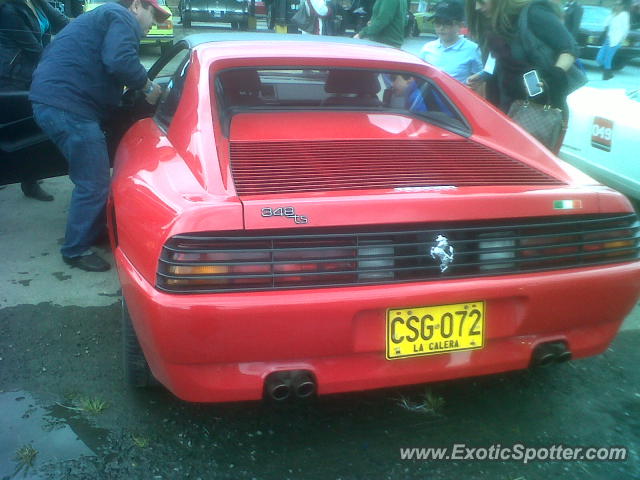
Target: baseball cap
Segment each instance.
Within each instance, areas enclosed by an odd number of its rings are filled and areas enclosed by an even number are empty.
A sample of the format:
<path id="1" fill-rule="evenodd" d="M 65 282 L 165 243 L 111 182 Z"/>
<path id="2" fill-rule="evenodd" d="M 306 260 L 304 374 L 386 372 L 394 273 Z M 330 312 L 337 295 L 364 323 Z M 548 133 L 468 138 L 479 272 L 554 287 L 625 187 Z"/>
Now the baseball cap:
<path id="1" fill-rule="evenodd" d="M 459 1 L 448 0 L 447 1 L 443 1 L 436 5 L 435 12 L 431 18 L 432 21 L 439 19 L 447 21 L 451 21 L 462 22 L 464 18 L 464 10 L 462 5 Z"/>
<path id="2" fill-rule="evenodd" d="M 143 2 L 151 5 L 154 9 L 154 16 L 155 20 L 159 22 L 163 22 L 167 20 L 171 15 L 169 11 L 159 5 L 158 0 L 142 0 Z"/>

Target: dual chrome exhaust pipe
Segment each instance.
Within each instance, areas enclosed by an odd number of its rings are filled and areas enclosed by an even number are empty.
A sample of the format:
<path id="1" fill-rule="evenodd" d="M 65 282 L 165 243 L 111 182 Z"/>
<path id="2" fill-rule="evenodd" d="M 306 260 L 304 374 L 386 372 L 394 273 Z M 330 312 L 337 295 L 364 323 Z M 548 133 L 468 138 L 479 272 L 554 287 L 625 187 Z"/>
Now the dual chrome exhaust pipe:
<path id="1" fill-rule="evenodd" d="M 565 342 L 559 341 L 554 342 L 542 343 L 535 348 L 532 355 L 531 366 L 547 366 L 552 364 L 565 362 L 571 359 L 572 355 Z"/>
<path id="2" fill-rule="evenodd" d="M 274 372 L 268 375 L 265 381 L 265 397 L 271 400 L 279 402 L 287 400 L 291 397 L 295 397 L 299 399 L 306 399 L 311 397 L 316 393 L 317 387 L 315 379 L 311 372 L 303 370 L 292 370 L 290 371 L 282 371 Z"/>
<path id="3" fill-rule="evenodd" d="M 292 397 L 300 399 L 308 399 L 315 395 L 317 390 L 317 384 L 315 378 L 311 372 L 304 370 L 288 370 L 274 372 L 268 375 L 265 381 L 264 392 L 265 397 L 276 402 L 282 402 Z M 556 363 L 560 363 L 568 361 L 573 357 L 566 343 L 562 341 L 554 341 L 540 344 L 534 349 L 531 360 L 531 366 L 543 367 Z"/>

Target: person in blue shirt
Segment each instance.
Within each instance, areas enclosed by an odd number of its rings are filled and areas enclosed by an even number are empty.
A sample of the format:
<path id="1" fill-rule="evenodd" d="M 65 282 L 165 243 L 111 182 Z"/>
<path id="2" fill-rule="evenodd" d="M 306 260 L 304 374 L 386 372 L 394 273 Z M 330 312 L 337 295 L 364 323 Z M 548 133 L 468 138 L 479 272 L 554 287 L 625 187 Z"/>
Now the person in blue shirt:
<path id="1" fill-rule="evenodd" d="M 33 105 L 34 117 L 37 123 L 62 152 L 69 165 L 69 176 L 74 185 L 68 216 L 64 242 L 61 251 L 63 261 L 69 265 L 87 271 L 107 271 L 111 265 L 91 250 L 92 246 L 106 231 L 105 210 L 110 185 L 110 166 L 106 142 L 101 124 L 118 106 L 124 86 L 134 90 L 142 90 L 148 102 L 154 105 L 161 92 L 160 86 L 150 81 L 138 55 L 140 40 L 150 29 L 154 21 L 159 23 L 167 19 L 170 13 L 158 5 L 157 0 L 119 0 L 118 3 L 106 3 L 79 16 L 61 31 L 45 51 L 33 77 L 29 98 Z"/>
<path id="2" fill-rule="evenodd" d="M 444 71 L 460 82 L 465 83 L 470 76 L 483 70 L 480 50 L 477 44 L 465 38 L 459 34 L 464 16 L 464 9 L 461 3 L 454 0 L 447 0 L 437 4 L 433 19 L 438 39 L 426 43 L 419 53 L 420 58 Z"/>
<path id="3" fill-rule="evenodd" d="M 398 74 L 394 74 L 390 76 L 391 84 L 391 90 L 392 94 L 391 105 L 396 107 L 403 108 L 412 112 L 426 112 L 427 110 L 424 100 L 416 81 L 414 77 L 410 75 Z"/>

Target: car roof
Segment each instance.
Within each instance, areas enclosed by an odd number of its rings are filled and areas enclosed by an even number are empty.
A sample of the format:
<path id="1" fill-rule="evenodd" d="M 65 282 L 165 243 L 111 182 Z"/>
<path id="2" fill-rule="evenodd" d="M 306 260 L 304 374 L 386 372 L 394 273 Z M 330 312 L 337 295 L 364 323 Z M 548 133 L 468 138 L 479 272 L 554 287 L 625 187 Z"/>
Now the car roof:
<path id="1" fill-rule="evenodd" d="M 231 35 L 228 33 L 218 32 L 216 33 L 201 33 L 188 35 L 183 38 L 191 47 L 195 47 L 205 43 L 216 42 L 236 42 L 281 41 L 312 42 L 317 42 L 341 44 L 367 44 L 381 46 L 386 45 L 368 40 L 349 38 L 351 37 L 327 36 L 288 34 L 282 34 L 262 32 L 241 32 Z"/>
<path id="2" fill-rule="evenodd" d="M 368 40 L 329 36 L 284 34 L 248 32 L 231 35 L 227 33 L 206 33 L 189 35 L 182 39 L 189 47 L 213 56 L 255 58 L 267 58 L 276 56 L 289 57 L 313 57 L 331 59 L 373 60 L 423 64 L 425 63 L 414 55 L 399 49 Z"/>

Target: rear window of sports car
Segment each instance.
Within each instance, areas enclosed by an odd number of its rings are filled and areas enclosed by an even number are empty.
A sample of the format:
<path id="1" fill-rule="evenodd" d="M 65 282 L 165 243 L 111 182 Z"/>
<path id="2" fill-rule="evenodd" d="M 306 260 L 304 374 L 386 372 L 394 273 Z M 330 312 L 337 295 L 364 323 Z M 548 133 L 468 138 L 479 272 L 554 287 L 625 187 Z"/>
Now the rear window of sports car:
<path id="1" fill-rule="evenodd" d="M 214 86 L 223 125 L 228 125 L 234 113 L 250 110 L 336 110 L 387 111 L 420 117 L 439 126 L 463 135 L 471 135 L 470 127 L 454 104 L 432 80 L 404 72 L 359 69 L 283 68 L 264 69 L 260 68 L 238 68 L 221 71 L 215 78 Z"/>

